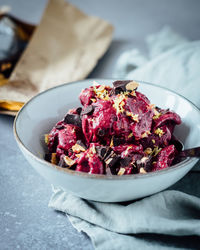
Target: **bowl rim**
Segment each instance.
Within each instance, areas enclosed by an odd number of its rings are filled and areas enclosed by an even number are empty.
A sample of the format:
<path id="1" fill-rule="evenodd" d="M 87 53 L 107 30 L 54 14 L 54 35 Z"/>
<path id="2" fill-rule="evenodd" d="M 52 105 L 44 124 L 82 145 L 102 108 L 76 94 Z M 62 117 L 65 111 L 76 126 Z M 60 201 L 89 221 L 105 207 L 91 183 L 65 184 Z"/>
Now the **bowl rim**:
<path id="1" fill-rule="evenodd" d="M 57 170 L 61 172 L 74 176 L 73 175 L 80 177 L 96 179 L 113 180 L 135 179 L 153 177 L 155 176 L 164 174 L 183 167 L 196 161 L 197 163 L 198 159 L 196 158 L 187 158 L 183 161 L 172 166 L 164 169 L 158 170 L 154 172 L 148 172 L 144 174 L 138 173 L 139 174 L 125 175 L 120 175 L 122 176 L 114 175 L 92 174 L 87 173 L 78 171 L 72 170 L 68 168 L 62 168 L 45 160 L 40 158 L 29 150 L 24 144 L 20 138 L 20 137 L 17 131 L 16 125 L 19 118 L 23 111 L 30 103 L 41 95 L 45 94 L 50 91 L 52 91 L 57 88 L 62 88 L 62 87 L 83 82 L 89 81 L 93 82 L 94 81 L 98 82 L 99 81 L 113 81 L 120 80 L 122 79 L 108 78 L 87 78 L 87 79 L 70 82 L 61 84 L 43 91 L 34 96 L 27 102 L 22 107 L 17 114 L 14 120 L 13 128 L 13 132 L 16 140 L 19 146 L 21 146 L 26 153 L 32 158 L 43 165 L 44 164 L 52 169 Z M 200 112 L 200 110 L 198 107 L 185 97 L 177 93 L 176 92 L 165 87 L 160 86 L 153 83 L 150 83 L 145 81 L 137 80 L 132 80 L 141 83 L 145 85 L 149 85 L 153 86 L 157 88 L 163 89 L 172 93 L 182 98 L 187 101 L 191 105 L 192 105 L 194 109 Z"/>

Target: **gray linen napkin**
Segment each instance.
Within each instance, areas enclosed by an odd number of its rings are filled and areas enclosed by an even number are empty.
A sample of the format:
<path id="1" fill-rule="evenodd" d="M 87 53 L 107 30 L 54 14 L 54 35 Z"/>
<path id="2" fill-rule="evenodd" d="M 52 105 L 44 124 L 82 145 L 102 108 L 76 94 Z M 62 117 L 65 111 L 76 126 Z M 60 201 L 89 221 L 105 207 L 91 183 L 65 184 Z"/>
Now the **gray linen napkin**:
<path id="1" fill-rule="evenodd" d="M 52 196 L 49 203 L 49 207 L 67 214 L 74 227 L 79 231 L 85 232 L 91 239 L 96 250 L 128 249 L 200 249 L 200 198 L 179 191 L 171 190 L 164 191 L 141 200 L 118 204 L 110 204 L 84 200 L 54 187 Z M 178 91 L 190 99 L 200 108 L 199 88 L 200 76 L 199 72 L 200 64 L 200 42 L 190 42 L 174 32 L 169 28 L 165 28 L 157 34 L 148 37 L 147 42 L 149 49 L 149 57 L 144 56 L 141 52 L 135 49 L 124 53 L 119 59 L 114 76 L 120 78 L 143 80 L 160 83 Z M 189 184 L 185 186 L 185 191 L 195 186 Z M 200 187 L 196 196 L 200 197 Z M 198 181 L 199 176 L 197 176 L 196 181 Z M 184 190 L 184 186 L 180 190 Z M 173 69 L 171 73 L 172 66 L 173 64 Z"/>
<path id="2" fill-rule="evenodd" d="M 48 206 L 67 214 L 72 224 L 78 231 L 82 231 L 89 235 L 94 245 L 98 250 L 109 249 L 161 249 L 174 248 L 174 246 L 170 246 L 168 238 L 172 237 L 171 242 L 175 236 L 179 236 L 176 240 L 178 244 L 181 236 L 188 236 L 192 238 L 193 243 L 190 247 L 194 249 L 200 235 L 200 199 L 194 196 L 185 194 L 179 191 L 164 191 L 160 193 L 129 204 L 110 204 L 84 200 L 70 194 L 58 189 L 54 191 Z M 195 235 L 198 237 L 191 237 Z M 164 237 L 166 240 L 162 241 Z"/>

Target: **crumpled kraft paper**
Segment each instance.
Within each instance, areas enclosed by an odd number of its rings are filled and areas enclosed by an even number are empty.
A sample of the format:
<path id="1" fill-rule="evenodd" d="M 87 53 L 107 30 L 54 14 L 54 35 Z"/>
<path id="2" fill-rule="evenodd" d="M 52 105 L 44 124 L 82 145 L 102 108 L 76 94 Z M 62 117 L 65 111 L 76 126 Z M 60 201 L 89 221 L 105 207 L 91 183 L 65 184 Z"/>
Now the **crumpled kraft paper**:
<path id="1" fill-rule="evenodd" d="M 13 114 L 20 109 L 22 105 L 39 92 L 60 84 L 83 79 L 88 75 L 97 63 L 98 59 L 105 53 L 111 41 L 113 29 L 112 25 L 105 21 L 96 17 L 88 16 L 72 5 L 62 0 L 50 0 L 45 11 L 40 24 L 36 29 L 27 47 L 12 73 L 8 83 L 0 87 L 0 108 L 4 108 L 4 113 L 9 110 L 8 114 Z"/>

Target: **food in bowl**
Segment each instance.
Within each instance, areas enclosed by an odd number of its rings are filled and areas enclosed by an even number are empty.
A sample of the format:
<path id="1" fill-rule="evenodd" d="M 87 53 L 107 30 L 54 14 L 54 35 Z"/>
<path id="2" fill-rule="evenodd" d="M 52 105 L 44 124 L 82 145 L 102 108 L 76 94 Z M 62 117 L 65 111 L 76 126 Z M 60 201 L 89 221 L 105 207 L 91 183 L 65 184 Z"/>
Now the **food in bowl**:
<path id="1" fill-rule="evenodd" d="M 54 126 L 49 134 L 45 134 L 45 141 L 48 147 L 48 152 L 45 156 L 46 160 L 63 168 L 69 168 L 77 171 L 86 172 L 90 174 L 121 175 L 126 175 L 151 172 L 170 167 L 174 162 L 175 157 L 180 149 L 178 141 L 173 134 L 175 126 L 181 124 L 181 119 L 179 115 L 172 111 L 158 107 L 150 103 L 149 99 L 143 94 L 137 91 L 139 84 L 134 81 L 114 81 L 113 87 L 97 84 L 83 89 L 79 96 L 82 107 L 80 107 L 69 110 L 65 117 Z"/>
<path id="2" fill-rule="evenodd" d="M 14 132 L 17 143 L 20 149 L 30 164 L 38 173 L 55 186 L 60 188 L 65 191 L 86 199 L 104 202 L 119 202 L 138 199 L 157 193 L 169 187 L 186 175 L 198 161 L 198 158 L 190 157 L 172 166 L 156 171 L 143 174 L 124 174 L 120 176 L 114 175 L 89 174 L 85 172 L 78 171 L 74 171 L 75 166 L 63 168 L 45 161 L 44 158 L 47 148 L 41 140 L 44 140 L 44 134 L 49 133 L 56 122 L 61 120 L 69 109 L 80 106 L 77 98 L 82 90 L 91 86 L 93 81 L 103 84 L 111 86 L 114 80 L 108 79 L 86 79 L 86 80 L 60 85 L 43 92 L 37 95 L 24 105 L 15 119 L 14 126 Z M 150 83 L 140 82 L 138 90 L 148 96 L 152 103 L 165 109 L 169 108 L 180 115 L 182 122 L 179 126 L 176 126 L 173 134 L 183 142 L 185 149 L 197 147 L 200 140 L 200 126 L 196 126 L 200 123 L 200 111 L 189 101 L 183 97 L 169 90 Z"/>

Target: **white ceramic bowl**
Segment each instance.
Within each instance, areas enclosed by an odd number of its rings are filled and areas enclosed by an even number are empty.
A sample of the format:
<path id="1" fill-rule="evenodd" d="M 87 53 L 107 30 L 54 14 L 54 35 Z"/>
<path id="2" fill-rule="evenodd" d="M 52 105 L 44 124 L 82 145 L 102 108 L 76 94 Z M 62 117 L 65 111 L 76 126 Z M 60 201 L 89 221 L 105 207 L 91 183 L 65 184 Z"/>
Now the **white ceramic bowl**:
<path id="1" fill-rule="evenodd" d="M 143 174 L 120 176 L 91 175 L 86 173 L 78 172 L 68 169 L 64 169 L 47 162 L 43 158 L 46 148 L 44 141 L 44 134 L 48 133 L 57 121 L 61 120 L 69 109 L 80 106 L 78 97 L 81 90 L 91 85 L 94 80 L 100 84 L 112 85 L 113 80 L 97 79 L 86 80 L 62 85 L 43 92 L 33 98 L 21 109 L 16 118 L 14 124 L 14 133 L 18 144 L 25 157 L 36 170 L 51 183 L 80 197 L 91 200 L 107 202 L 115 202 L 131 200 L 141 198 L 156 193 L 165 189 L 179 180 L 194 166 L 198 159 L 187 159 L 183 162 L 166 169 L 151 173 Z M 162 108 L 169 108 L 179 114 L 182 119 L 182 124 L 176 127 L 175 134 L 184 143 L 185 148 L 189 148 L 199 146 L 200 138 L 200 112 L 191 102 L 179 95 L 166 89 L 150 84 L 141 82 L 138 90 L 147 95 L 151 102 Z"/>

